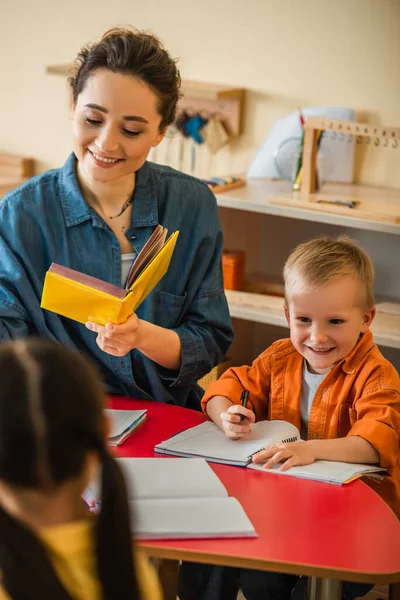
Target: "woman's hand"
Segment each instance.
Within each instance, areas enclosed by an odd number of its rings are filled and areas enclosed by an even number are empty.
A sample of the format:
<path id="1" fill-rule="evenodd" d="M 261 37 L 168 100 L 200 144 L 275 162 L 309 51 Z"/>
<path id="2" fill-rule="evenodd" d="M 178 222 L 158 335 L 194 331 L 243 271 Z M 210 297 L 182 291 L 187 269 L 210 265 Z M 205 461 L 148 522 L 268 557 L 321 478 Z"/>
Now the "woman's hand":
<path id="1" fill-rule="evenodd" d="M 252 461 L 256 463 L 265 462 L 264 468 L 268 469 L 273 467 L 280 462 L 284 462 L 280 468 L 281 471 L 287 471 L 290 467 L 311 464 L 317 459 L 312 449 L 312 445 L 305 441 L 306 442 L 299 441 L 301 442 L 294 442 L 272 445 L 259 452 L 253 456 Z"/>
<path id="2" fill-rule="evenodd" d="M 233 404 L 224 412 L 220 413 L 221 427 L 227 437 L 235 440 L 251 434 L 251 429 L 250 424 L 255 422 L 255 415 L 253 411 L 242 406 L 241 405 Z"/>
<path id="3" fill-rule="evenodd" d="M 129 353 L 132 349 L 140 346 L 141 340 L 141 321 L 133 312 L 123 324 L 117 325 L 110 321 L 104 326 L 100 325 L 92 321 L 90 316 L 86 325 L 86 327 L 97 334 L 96 342 L 100 349 L 113 356 L 122 357 Z"/>

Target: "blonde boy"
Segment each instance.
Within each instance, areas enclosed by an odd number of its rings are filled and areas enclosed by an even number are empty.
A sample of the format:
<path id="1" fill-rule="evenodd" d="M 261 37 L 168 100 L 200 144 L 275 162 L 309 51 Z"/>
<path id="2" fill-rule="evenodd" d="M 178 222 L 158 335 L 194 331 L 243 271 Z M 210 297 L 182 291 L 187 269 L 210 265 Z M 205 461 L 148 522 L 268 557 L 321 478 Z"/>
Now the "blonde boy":
<path id="1" fill-rule="evenodd" d="M 252 425 L 256 420 L 281 419 L 291 422 L 301 430 L 304 442 L 281 444 L 266 448 L 254 457 L 255 462 L 265 462 L 266 469 L 283 460 L 282 471 L 296 465 L 310 464 L 318 459 L 377 464 L 387 469 L 388 474 L 380 484 L 369 483 L 400 517 L 400 380 L 396 371 L 375 346 L 369 329 L 375 315 L 373 291 L 373 269 L 370 258 L 350 238 L 341 237 L 336 239 L 320 238 L 301 244 L 290 255 L 284 267 L 285 293 L 285 312 L 290 330 L 290 338 L 275 342 L 255 360 L 252 365 L 230 369 L 216 382 L 209 387 L 202 401 L 203 409 L 222 429 L 229 438 L 237 439 L 250 434 Z M 249 390 L 248 408 L 241 407 L 240 398 L 243 389 Z"/>

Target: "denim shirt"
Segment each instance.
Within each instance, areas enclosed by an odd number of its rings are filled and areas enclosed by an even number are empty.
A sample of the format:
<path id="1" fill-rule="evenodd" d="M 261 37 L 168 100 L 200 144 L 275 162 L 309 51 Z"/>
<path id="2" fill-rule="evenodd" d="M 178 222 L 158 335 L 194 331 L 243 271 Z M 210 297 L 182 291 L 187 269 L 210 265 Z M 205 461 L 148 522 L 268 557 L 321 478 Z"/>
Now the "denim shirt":
<path id="1" fill-rule="evenodd" d="M 121 250 L 116 236 L 100 216 L 84 200 L 75 173 L 75 157 L 72 153 L 62 169 L 52 170 L 33 178 L 20 187 L 6 195 L 0 203 L 0 339 L 16 338 L 34 334 L 55 340 L 89 354 L 98 363 L 110 392 L 193 407 L 197 406 L 202 392 L 195 382 L 220 361 L 234 338 L 226 299 L 223 289 L 221 259 L 223 239 L 215 198 L 209 189 L 199 180 L 169 168 L 146 162 L 136 174 L 136 179 L 131 226 L 126 235 L 134 247 L 135 256 L 143 247 L 157 224 L 161 223 L 171 233 L 178 229 L 180 233 L 168 272 L 136 311 L 139 318 L 177 332 L 181 342 L 181 366 L 178 372 L 167 370 L 134 349 L 124 357 L 114 357 L 102 351 L 96 344 L 96 335 L 82 324 L 39 308 L 45 275 L 52 261 L 120 286 L 121 286 Z"/>

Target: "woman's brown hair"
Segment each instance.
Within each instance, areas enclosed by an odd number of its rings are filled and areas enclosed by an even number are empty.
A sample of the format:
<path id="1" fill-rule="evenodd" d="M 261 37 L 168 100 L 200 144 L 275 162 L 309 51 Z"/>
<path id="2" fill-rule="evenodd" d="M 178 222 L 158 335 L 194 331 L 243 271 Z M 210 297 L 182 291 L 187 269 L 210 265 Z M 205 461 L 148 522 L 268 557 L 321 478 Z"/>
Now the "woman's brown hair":
<path id="1" fill-rule="evenodd" d="M 97 70 L 102 69 L 131 76 L 147 84 L 158 97 L 158 111 L 161 117 L 159 131 L 163 130 L 175 120 L 177 103 L 181 95 L 181 79 L 175 61 L 163 47 L 160 41 L 152 34 L 133 29 L 123 28 L 113 28 L 106 32 L 100 41 L 83 47 L 78 55 L 73 68 L 73 72 L 68 81 L 72 91 L 74 104 L 85 87 L 88 80 Z"/>

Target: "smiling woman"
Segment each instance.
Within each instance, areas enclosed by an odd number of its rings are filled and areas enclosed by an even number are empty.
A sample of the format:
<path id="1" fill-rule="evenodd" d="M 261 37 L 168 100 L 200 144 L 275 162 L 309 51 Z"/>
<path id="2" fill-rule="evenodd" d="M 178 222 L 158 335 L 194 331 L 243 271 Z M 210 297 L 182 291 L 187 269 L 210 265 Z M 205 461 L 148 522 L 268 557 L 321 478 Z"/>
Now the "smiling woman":
<path id="1" fill-rule="evenodd" d="M 0 267 L 0 340 L 24 336 L 35 333 L 81 349 L 96 359 L 111 392 L 198 408 L 201 392 L 196 381 L 222 359 L 232 339 L 232 329 L 222 282 L 221 256 L 223 241 L 214 195 L 202 182 L 172 169 L 147 162 L 148 151 L 161 142 L 169 125 L 174 121 L 177 103 L 180 97 L 180 76 L 175 62 L 155 36 L 132 29 L 111 29 L 97 42 L 81 49 L 69 81 L 72 91 L 71 117 L 73 140 L 73 152 L 63 167 L 40 175 L 6 196 L 0 205 L 0 249 L 2 260 Z M 181 230 L 169 270 L 155 290 L 123 324 L 100 326 L 89 319 L 85 326 L 39 308 L 45 274 L 51 263 L 55 262 L 119 286 L 124 285 L 128 268 L 159 223 L 171 231 Z"/>

